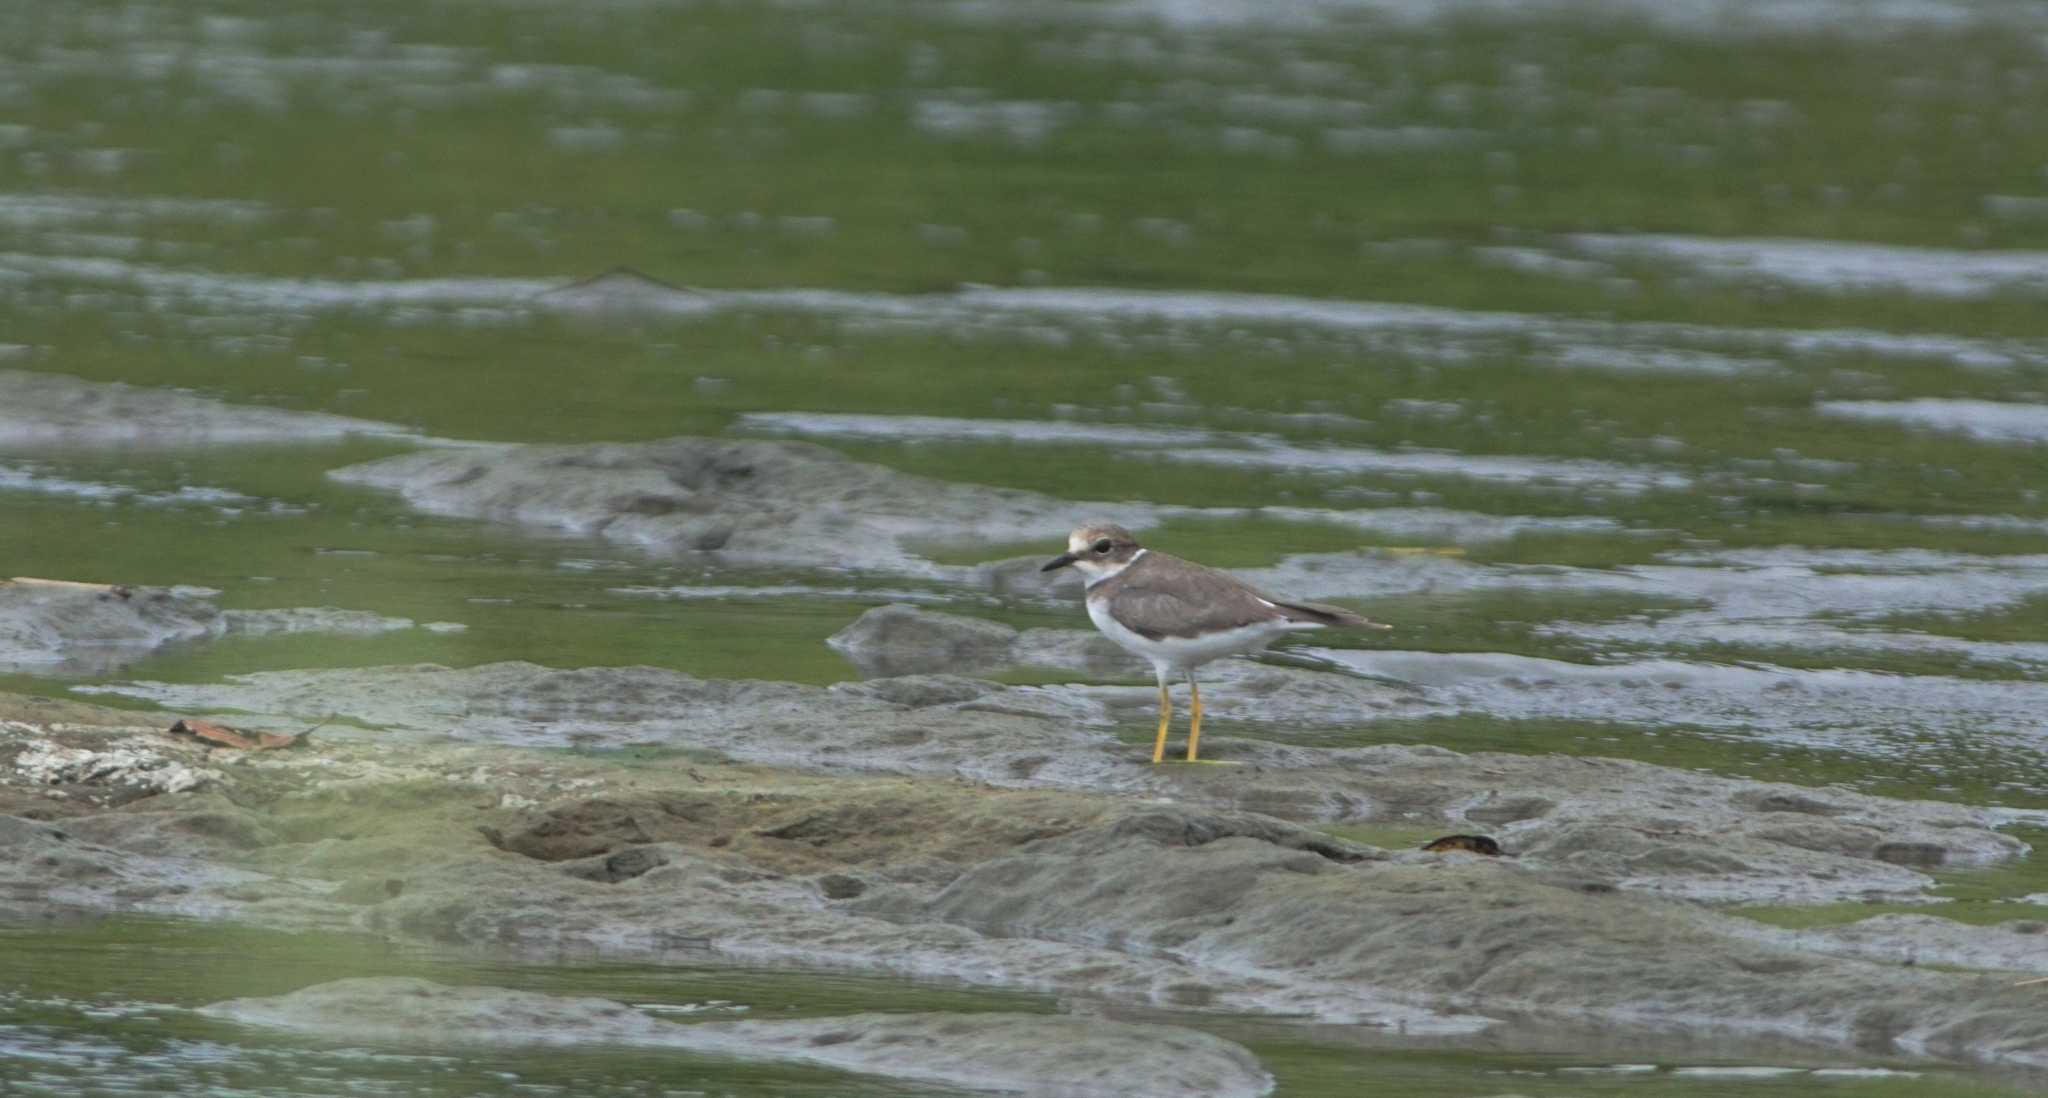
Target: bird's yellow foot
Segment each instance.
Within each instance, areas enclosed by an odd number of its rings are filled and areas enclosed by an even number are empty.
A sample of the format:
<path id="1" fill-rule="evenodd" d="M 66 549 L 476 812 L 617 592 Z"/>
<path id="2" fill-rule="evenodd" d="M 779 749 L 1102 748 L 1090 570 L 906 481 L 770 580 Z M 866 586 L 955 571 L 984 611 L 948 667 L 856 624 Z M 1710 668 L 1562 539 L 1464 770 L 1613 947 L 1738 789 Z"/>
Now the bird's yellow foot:
<path id="1" fill-rule="evenodd" d="M 1172 709 L 1169 692 L 1162 683 L 1159 691 L 1160 701 L 1160 717 L 1155 739 L 1155 746 L 1151 761 L 1156 765 L 1163 760 Z"/>

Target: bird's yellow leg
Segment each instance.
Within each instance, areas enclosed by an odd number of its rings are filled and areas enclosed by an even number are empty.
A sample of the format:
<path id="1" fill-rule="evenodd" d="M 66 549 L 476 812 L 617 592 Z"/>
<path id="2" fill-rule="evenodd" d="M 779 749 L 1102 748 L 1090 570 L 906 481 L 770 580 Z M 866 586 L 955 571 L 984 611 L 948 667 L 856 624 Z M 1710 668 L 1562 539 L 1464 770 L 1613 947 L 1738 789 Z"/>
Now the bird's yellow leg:
<path id="1" fill-rule="evenodd" d="M 1160 714 L 1152 760 L 1154 764 L 1160 763 L 1163 758 L 1172 710 L 1170 695 L 1167 687 L 1162 680 L 1159 691 L 1160 705 Z"/>
<path id="2" fill-rule="evenodd" d="M 1191 674 L 1188 679 L 1191 692 L 1192 704 L 1190 736 L 1188 742 L 1186 758 L 1188 762 L 1197 762 L 1197 751 L 1203 710 L 1198 687 Z"/>

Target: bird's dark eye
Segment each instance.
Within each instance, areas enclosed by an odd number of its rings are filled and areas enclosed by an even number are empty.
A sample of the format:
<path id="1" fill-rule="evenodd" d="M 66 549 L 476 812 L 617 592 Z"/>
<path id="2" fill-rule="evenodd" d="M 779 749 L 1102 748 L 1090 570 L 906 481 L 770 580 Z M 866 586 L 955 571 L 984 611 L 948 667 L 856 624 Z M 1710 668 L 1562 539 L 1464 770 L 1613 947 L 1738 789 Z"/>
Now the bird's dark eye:
<path id="1" fill-rule="evenodd" d="M 1110 539 L 1102 539 L 1094 543 L 1093 547 L 1093 551 L 1099 554 L 1106 554 L 1112 549 L 1112 543 Z"/>

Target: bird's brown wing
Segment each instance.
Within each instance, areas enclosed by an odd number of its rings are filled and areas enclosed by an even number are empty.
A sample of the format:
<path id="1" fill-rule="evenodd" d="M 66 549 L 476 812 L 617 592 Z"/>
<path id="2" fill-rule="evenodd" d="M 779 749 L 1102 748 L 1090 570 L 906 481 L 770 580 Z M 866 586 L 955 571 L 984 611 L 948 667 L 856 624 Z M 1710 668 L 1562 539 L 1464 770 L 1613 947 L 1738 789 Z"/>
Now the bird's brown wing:
<path id="1" fill-rule="evenodd" d="M 1250 589 L 1234 583 L 1227 585 L 1189 585 L 1184 578 L 1171 589 L 1141 578 L 1119 586 L 1114 594 L 1113 615 L 1118 622 L 1135 632 L 1152 640 L 1170 636 L 1186 637 L 1283 619 L 1287 616 L 1275 606 L 1266 604 Z"/>
<path id="2" fill-rule="evenodd" d="M 1145 553 L 1122 572 L 1105 581 L 1103 595 L 1112 597 L 1114 618 L 1135 632 L 1154 639 L 1166 636 L 1191 636 L 1266 622 L 1285 621 L 1328 626 L 1384 628 L 1348 610 L 1322 604 L 1280 599 L 1264 593 L 1225 572 L 1166 554 Z"/>

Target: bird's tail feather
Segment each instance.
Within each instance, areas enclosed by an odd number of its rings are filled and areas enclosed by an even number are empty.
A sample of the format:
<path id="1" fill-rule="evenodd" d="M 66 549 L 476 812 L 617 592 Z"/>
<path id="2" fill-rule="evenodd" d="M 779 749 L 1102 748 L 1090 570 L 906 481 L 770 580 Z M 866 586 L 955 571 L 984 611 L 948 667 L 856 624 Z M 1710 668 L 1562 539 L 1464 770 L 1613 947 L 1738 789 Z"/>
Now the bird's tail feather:
<path id="1" fill-rule="evenodd" d="M 1350 610 L 1324 604 L 1305 602 L 1275 602 L 1276 607 L 1284 613 L 1290 621 L 1297 621 L 1325 626 L 1355 628 L 1390 629 L 1388 625 L 1372 621 Z"/>

